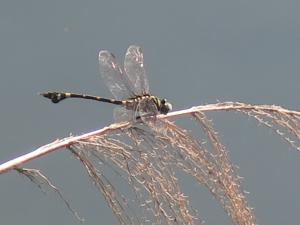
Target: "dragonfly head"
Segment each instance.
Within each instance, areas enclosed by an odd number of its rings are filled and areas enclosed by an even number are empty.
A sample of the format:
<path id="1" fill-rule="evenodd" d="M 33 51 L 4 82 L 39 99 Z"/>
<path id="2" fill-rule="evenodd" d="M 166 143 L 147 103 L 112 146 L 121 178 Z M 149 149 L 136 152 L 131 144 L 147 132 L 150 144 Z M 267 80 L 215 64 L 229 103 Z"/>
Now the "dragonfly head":
<path id="1" fill-rule="evenodd" d="M 166 114 L 170 111 L 172 110 L 172 104 L 170 103 L 165 99 L 162 99 L 159 101 L 161 102 L 160 109 L 159 111 L 161 112 L 159 113 Z"/>

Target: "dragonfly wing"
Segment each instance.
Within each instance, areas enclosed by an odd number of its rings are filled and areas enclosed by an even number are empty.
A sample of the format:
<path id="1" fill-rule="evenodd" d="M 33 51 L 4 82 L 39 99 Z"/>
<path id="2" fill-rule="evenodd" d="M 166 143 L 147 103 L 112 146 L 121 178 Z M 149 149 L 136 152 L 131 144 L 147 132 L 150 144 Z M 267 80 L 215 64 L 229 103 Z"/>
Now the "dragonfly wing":
<path id="1" fill-rule="evenodd" d="M 161 120 L 157 118 L 157 114 L 159 113 L 156 105 L 153 100 L 149 99 L 143 99 L 138 105 L 137 109 L 137 113 L 139 117 L 143 122 L 145 124 L 152 129 L 159 133 L 164 133 L 166 136 L 166 124 Z"/>
<path id="2" fill-rule="evenodd" d="M 123 122 L 128 121 L 133 119 L 133 111 L 129 110 L 125 109 L 127 108 L 121 107 L 116 107 L 114 110 L 113 116 L 114 115 L 115 122 Z"/>
<path id="3" fill-rule="evenodd" d="M 103 79 L 106 85 L 109 89 L 115 98 L 120 100 L 134 96 L 130 82 L 123 72 L 114 55 L 109 52 L 105 50 L 103 50 L 99 52 L 99 69 Z"/>
<path id="4" fill-rule="evenodd" d="M 140 96 L 149 93 L 149 86 L 147 78 L 145 71 L 144 64 L 143 53 L 141 47 L 133 45 L 131 45 L 127 50 L 125 57 L 124 64 L 124 69 L 129 80 L 134 89 L 133 89 L 135 94 Z"/>

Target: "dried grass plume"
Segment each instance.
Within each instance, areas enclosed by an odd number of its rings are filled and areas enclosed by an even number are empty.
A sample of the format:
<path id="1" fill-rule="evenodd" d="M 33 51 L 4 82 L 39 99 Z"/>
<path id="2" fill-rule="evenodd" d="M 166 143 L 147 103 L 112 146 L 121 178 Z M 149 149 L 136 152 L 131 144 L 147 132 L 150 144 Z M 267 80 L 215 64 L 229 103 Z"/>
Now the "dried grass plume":
<path id="1" fill-rule="evenodd" d="M 126 122 L 113 124 L 104 128 L 84 135 L 68 137 L 43 146 L 36 150 L 0 165 L 0 174 L 13 170 L 25 175 L 38 184 L 48 185 L 58 193 L 72 213 L 82 222 L 77 213 L 62 196 L 61 192 L 43 175 L 38 171 L 21 168 L 27 162 L 60 149 L 68 149 L 82 165 L 98 190 L 105 198 L 107 203 L 118 220 L 120 224 L 194 224 L 204 223 L 200 212 L 191 208 L 187 197 L 183 192 L 178 181 L 177 172 L 182 172 L 193 178 L 199 185 L 206 187 L 223 208 L 234 224 L 239 225 L 252 225 L 257 224 L 253 211 L 248 204 L 238 175 L 225 147 L 221 142 L 212 123 L 206 116 L 204 112 L 219 111 L 235 111 L 255 119 L 260 124 L 272 130 L 297 151 L 300 151 L 299 145 L 300 133 L 300 112 L 288 110 L 278 106 L 268 105 L 253 105 L 235 102 L 220 103 L 193 107 L 189 109 L 170 113 L 166 115 L 158 115 L 155 120 L 146 124 Z M 205 143 L 197 139 L 184 129 L 176 125 L 176 118 L 184 116 L 192 118 L 197 124 L 200 132 L 204 134 Z M 116 177 L 128 188 L 122 189 L 113 182 L 111 177 Z"/>

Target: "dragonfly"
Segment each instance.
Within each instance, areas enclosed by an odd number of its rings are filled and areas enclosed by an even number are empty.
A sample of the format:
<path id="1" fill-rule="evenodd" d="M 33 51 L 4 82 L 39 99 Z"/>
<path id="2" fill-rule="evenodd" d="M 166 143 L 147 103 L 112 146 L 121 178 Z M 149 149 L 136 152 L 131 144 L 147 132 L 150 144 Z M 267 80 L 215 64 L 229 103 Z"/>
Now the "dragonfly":
<path id="1" fill-rule="evenodd" d="M 99 70 L 106 85 L 114 97 L 113 99 L 90 95 L 65 92 L 44 92 L 39 94 L 49 99 L 54 103 L 58 103 L 65 99 L 72 98 L 86 99 L 108 103 L 120 106 L 115 109 L 114 116 L 117 121 L 121 121 L 131 119 L 135 120 L 144 118 L 147 116 L 155 116 L 158 114 L 166 114 L 172 109 L 172 105 L 164 98 L 160 98 L 149 93 L 149 85 L 144 66 L 144 56 L 141 47 L 134 45 L 128 47 L 125 56 L 123 69 L 119 64 L 113 54 L 106 50 L 101 50 L 99 53 Z"/>

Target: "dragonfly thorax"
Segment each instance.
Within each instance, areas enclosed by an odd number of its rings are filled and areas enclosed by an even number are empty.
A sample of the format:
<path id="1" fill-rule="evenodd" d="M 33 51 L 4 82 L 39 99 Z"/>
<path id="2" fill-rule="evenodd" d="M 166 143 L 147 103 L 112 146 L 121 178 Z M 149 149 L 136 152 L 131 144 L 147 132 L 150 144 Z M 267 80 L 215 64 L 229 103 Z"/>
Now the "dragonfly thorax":
<path id="1" fill-rule="evenodd" d="M 147 112 L 149 109 L 147 109 L 147 106 L 154 106 L 154 108 L 156 108 L 158 113 L 165 114 L 172 110 L 172 106 L 167 100 L 163 98 L 161 99 L 155 96 L 150 95 L 148 94 L 144 94 L 146 95 L 138 96 L 137 96 L 128 100 L 123 101 L 124 106 L 129 110 L 141 110 L 145 112 Z M 152 111 L 153 111 L 153 107 L 149 110 Z M 145 106 L 146 108 L 142 108 Z"/>

